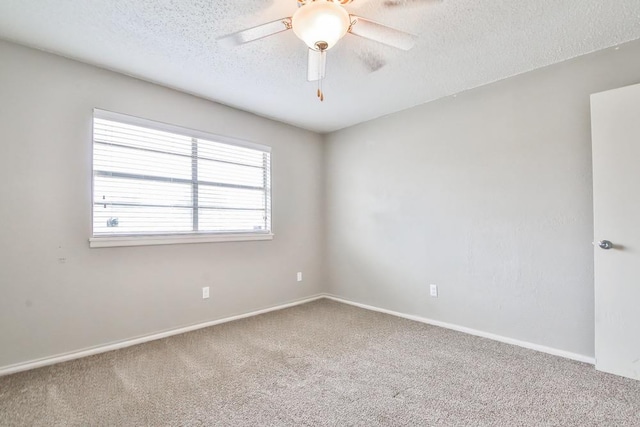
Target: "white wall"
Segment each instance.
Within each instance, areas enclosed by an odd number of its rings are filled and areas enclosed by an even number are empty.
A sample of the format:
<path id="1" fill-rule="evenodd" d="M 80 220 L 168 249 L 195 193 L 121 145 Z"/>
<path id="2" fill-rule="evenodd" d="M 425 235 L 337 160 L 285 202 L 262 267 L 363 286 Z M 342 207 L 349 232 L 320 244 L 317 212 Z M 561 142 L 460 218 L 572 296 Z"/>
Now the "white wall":
<path id="1" fill-rule="evenodd" d="M 0 42 L 0 315 L 0 367 L 181 326 L 242 313 L 314 295 L 322 290 L 324 269 L 321 261 L 323 149 L 321 136 L 105 70 L 5 42 Z M 91 126 L 94 107 L 243 139 L 272 146 L 274 241 L 89 249 L 91 190 Z M 202 301 L 200 287 L 211 286 L 211 299 Z M 304 282 L 296 283 L 296 271 L 304 271 Z"/>
<path id="2" fill-rule="evenodd" d="M 505 80 L 328 135 L 326 150 L 327 255 L 330 293 L 358 302 L 433 319 L 588 356 L 594 355 L 592 189 L 589 93 L 640 82 L 640 42 L 633 42 L 616 51 L 604 51 Z M 440 295 L 437 299 L 429 297 L 429 283 L 439 284 Z"/>

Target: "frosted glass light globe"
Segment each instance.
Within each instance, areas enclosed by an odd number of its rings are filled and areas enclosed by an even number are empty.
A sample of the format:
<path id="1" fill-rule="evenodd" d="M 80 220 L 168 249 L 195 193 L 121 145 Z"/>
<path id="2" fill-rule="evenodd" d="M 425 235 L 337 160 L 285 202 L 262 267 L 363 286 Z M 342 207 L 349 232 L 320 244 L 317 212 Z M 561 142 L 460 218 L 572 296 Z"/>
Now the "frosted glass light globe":
<path id="1" fill-rule="evenodd" d="M 317 43 L 321 42 L 325 42 L 328 49 L 335 45 L 348 31 L 350 24 L 350 17 L 346 10 L 339 4 L 325 0 L 317 0 L 308 3 L 298 9 L 292 17 L 292 28 L 294 32 L 306 45 L 312 49 L 318 50 Z"/>

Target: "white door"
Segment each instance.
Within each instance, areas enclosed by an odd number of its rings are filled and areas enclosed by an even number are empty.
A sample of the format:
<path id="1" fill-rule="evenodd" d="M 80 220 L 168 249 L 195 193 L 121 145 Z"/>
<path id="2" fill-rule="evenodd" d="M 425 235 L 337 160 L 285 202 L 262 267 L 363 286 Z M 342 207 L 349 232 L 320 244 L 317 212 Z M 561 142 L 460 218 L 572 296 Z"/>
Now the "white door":
<path id="1" fill-rule="evenodd" d="M 635 379 L 640 380 L 640 84 L 591 95 L 593 166 L 595 291 L 595 345 L 596 369 Z"/>

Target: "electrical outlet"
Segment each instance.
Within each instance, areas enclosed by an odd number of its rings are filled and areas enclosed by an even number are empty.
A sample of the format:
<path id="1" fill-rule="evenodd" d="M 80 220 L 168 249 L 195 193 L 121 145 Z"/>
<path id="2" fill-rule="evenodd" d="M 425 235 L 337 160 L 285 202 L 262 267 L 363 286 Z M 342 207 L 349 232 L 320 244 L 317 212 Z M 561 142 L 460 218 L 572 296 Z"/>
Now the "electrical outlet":
<path id="1" fill-rule="evenodd" d="M 436 284 L 431 284 L 430 287 L 430 293 L 431 297 L 438 297 L 438 288 Z"/>
<path id="2" fill-rule="evenodd" d="M 297 281 L 300 282 L 302 281 L 302 272 L 298 272 L 297 275 Z"/>
<path id="3" fill-rule="evenodd" d="M 204 299 L 208 299 L 209 297 L 209 287 L 203 287 L 202 290 L 202 298 Z"/>

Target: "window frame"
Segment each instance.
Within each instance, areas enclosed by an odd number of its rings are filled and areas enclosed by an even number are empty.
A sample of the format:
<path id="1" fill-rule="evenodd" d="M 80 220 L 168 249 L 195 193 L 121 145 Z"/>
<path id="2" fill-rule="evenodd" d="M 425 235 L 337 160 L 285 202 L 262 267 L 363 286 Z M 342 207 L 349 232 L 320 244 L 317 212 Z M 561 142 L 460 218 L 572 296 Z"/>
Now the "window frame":
<path id="1" fill-rule="evenodd" d="M 197 138 L 250 149 L 271 153 L 271 147 L 240 139 L 206 132 L 129 115 L 96 108 L 94 108 L 91 123 L 91 207 L 90 212 L 91 234 L 89 241 L 90 248 L 135 246 L 199 243 L 272 240 L 274 236 L 273 232 L 272 217 L 273 205 L 271 184 L 265 193 L 269 201 L 269 208 L 266 212 L 269 229 L 260 231 L 232 232 L 180 232 L 161 234 L 145 234 L 110 236 L 106 235 L 94 235 L 94 180 L 95 176 L 94 163 L 94 119 L 96 118 L 173 133 L 193 138 Z M 272 183 L 271 160 L 270 161 L 268 182 Z"/>

